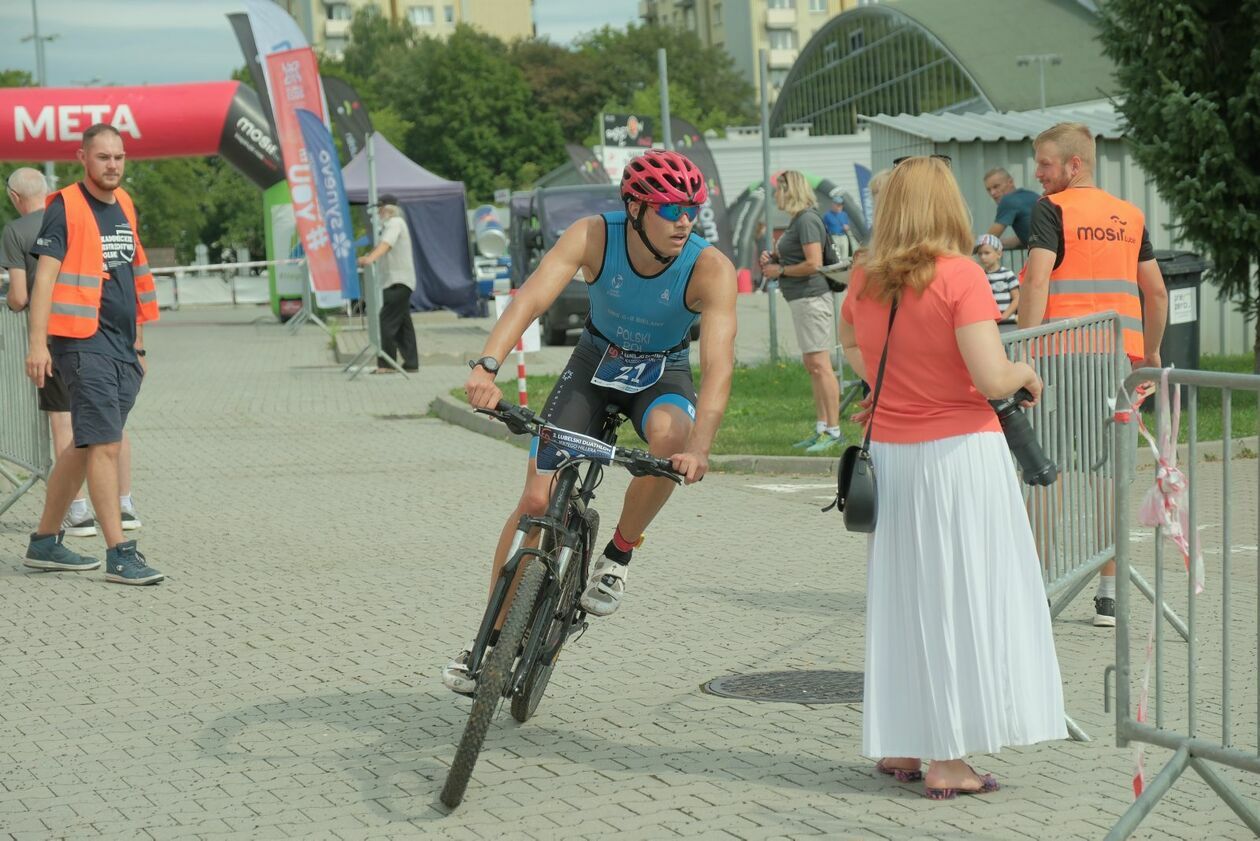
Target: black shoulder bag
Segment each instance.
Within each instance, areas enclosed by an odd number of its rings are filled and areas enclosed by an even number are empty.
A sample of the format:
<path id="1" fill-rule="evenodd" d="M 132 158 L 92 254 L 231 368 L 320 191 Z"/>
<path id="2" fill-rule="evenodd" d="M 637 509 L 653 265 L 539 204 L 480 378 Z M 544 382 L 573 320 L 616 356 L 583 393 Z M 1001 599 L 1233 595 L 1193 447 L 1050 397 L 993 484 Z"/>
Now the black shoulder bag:
<path id="1" fill-rule="evenodd" d="M 893 323 L 898 304 L 894 301 L 891 307 L 886 342 L 882 353 L 873 394 L 870 418 L 862 445 L 847 447 L 840 460 L 837 481 L 837 495 L 831 504 L 822 510 L 827 511 L 834 508 L 843 514 L 846 529 L 853 532 L 872 533 L 875 529 L 878 513 L 876 477 L 869 450 L 872 426 L 884 376 Z"/>
<path id="2" fill-rule="evenodd" d="M 829 232 L 828 233 L 824 220 L 824 238 L 821 244 L 822 250 L 822 267 L 834 267 L 839 266 L 841 262 Z M 848 284 L 844 281 L 837 277 L 833 277 L 829 272 L 820 272 L 826 281 L 831 292 L 838 293 L 846 290 Z M 815 209 L 814 213 L 823 221 L 822 216 Z"/>

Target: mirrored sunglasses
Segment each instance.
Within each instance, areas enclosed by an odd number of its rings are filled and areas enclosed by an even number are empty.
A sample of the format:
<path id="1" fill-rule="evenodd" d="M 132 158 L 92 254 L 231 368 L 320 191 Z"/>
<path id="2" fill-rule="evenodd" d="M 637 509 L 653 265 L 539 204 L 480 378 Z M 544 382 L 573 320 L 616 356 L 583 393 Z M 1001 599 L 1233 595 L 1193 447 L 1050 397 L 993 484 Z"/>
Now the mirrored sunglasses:
<path id="1" fill-rule="evenodd" d="M 655 210 L 658 215 L 669 222 L 675 222 L 685 215 L 689 220 L 694 222 L 698 216 L 699 208 L 697 205 L 691 205 L 675 203 L 669 204 L 655 205 Z"/>

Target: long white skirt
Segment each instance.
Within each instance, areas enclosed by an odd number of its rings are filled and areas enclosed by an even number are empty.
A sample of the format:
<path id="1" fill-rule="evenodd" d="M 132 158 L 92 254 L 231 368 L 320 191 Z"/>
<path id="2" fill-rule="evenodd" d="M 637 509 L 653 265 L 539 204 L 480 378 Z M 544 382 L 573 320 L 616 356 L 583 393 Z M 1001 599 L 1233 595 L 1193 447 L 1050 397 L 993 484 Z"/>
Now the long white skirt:
<path id="1" fill-rule="evenodd" d="M 1012 460 L 1003 435 L 991 431 L 914 444 L 871 443 L 878 484 L 878 523 L 869 545 L 863 744 L 864 755 L 948 760 L 974 753 L 994 753 L 1003 747 L 1067 738 L 1061 682 L 1037 553 Z"/>

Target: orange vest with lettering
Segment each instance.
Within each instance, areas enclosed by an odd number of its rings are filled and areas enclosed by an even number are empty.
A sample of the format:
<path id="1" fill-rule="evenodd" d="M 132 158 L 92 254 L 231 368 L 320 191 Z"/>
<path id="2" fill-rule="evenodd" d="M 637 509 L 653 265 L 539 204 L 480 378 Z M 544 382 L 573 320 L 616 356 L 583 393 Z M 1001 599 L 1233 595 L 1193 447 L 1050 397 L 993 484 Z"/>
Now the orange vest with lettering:
<path id="1" fill-rule="evenodd" d="M 1144 215 L 1137 207 L 1096 187 L 1070 188 L 1046 197 L 1061 209 L 1063 227 L 1064 249 L 1062 262 L 1050 275 L 1045 321 L 1075 318 L 1112 310 L 1119 314 L 1125 352 L 1132 360 L 1139 361 L 1145 357 L 1142 312 L 1137 279 L 1137 269 L 1144 227 Z"/>
<path id="2" fill-rule="evenodd" d="M 49 196 L 49 204 L 56 195 L 62 195 L 65 207 L 67 228 L 66 253 L 53 287 L 51 311 L 48 326 L 49 335 L 75 339 L 87 338 L 97 333 L 103 282 L 112 282 L 104 261 L 100 230 L 91 207 L 77 183 Z M 131 228 L 135 247 L 132 260 L 137 304 L 137 324 L 157 320 L 159 316 L 155 283 L 139 238 L 134 205 L 126 190 L 119 188 L 113 192 Z"/>

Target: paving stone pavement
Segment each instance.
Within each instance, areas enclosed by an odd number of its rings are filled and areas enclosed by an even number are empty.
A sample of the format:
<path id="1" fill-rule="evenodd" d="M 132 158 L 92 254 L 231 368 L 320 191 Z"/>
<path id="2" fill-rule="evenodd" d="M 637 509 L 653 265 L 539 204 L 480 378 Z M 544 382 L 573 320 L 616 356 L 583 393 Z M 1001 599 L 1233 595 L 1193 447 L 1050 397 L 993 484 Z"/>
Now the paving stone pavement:
<path id="1" fill-rule="evenodd" d="M 1096 740 L 1008 750 L 975 762 L 1005 782 L 998 795 L 939 804 L 875 773 L 859 754 L 861 705 L 755 704 L 704 695 L 699 684 L 718 675 L 800 668 L 862 669 L 865 541 L 817 510 L 826 494 L 818 480 L 719 475 L 677 493 L 640 552 L 625 606 L 565 651 L 537 718 L 519 726 L 504 712 L 495 720 L 463 806 L 450 815 L 436 801 L 469 705 L 440 687 L 439 669 L 466 639 L 480 614 L 493 540 L 517 493 L 523 463 L 520 450 L 424 416 L 432 396 L 463 381 L 459 363 L 426 364 L 418 377 L 362 376 L 350 383 L 330 360 L 327 338 L 313 326 L 292 337 L 259 308 L 183 308 L 146 331 L 151 369 L 132 419 L 141 549 L 169 579 L 153 588 L 107 585 L 100 574 L 34 574 L 19 565 L 41 498 L 31 493 L 0 520 L 0 837 L 27 838 L 621 838 L 1098 839 L 1128 805 L 1133 752 L 1116 749 L 1102 701 L 1102 669 L 1115 659 L 1112 633 L 1090 628 L 1088 599 L 1073 604 L 1054 626 L 1070 709 Z M 1241 839 L 1251 834 L 1193 773 L 1186 775 L 1133 837 L 1145 839 Z M 418 319 L 425 349 L 466 342 L 459 322 Z M 1255 620 L 1255 560 L 1235 567 L 1240 623 Z M 1255 746 L 1254 695 L 1237 699 L 1239 744 Z M 627 481 L 610 471 L 597 503 L 611 523 Z M 1238 675 L 1255 677 L 1255 632 L 1235 638 Z M 1236 503 L 1254 514 L 1256 481 L 1240 477 Z M 1258 781 L 1225 770 L 1255 803 Z M 1185 697 L 1169 672 L 1169 710 Z M 1256 544 L 1252 515 L 1237 543 Z M 1147 767 L 1156 770 L 1169 753 L 1151 749 Z M 1221 672 L 1204 654 L 1207 678 Z M 97 540 L 74 543 L 101 553 Z"/>

